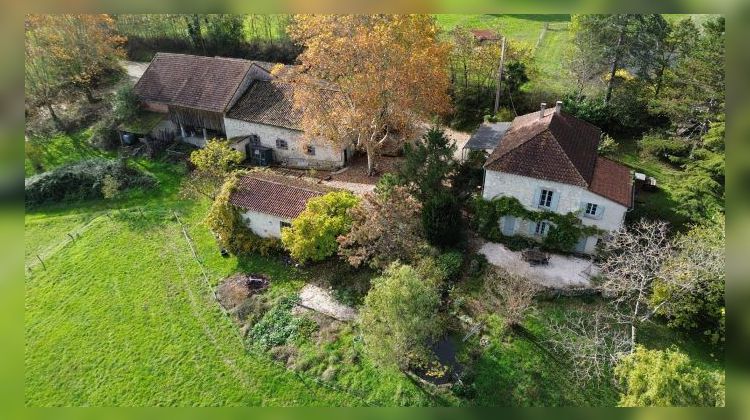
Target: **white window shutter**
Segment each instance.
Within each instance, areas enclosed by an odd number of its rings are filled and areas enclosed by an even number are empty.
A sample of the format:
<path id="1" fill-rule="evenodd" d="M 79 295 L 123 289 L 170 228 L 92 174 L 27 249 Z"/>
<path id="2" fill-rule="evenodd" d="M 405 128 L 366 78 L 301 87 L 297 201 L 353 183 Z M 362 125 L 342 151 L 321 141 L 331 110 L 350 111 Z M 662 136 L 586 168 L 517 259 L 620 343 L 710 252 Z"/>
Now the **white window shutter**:
<path id="1" fill-rule="evenodd" d="M 537 223 L 529 220 L 528 223 L 528 233 L 531 235 L 535 235 L 536 233 L 536 227 Z"/>
<path id="2" fill-rule="evenodd" d="M 579 203 L 579 207 L 580 215 L 585 215 L 586 210 L 588 202 L 582 201 L 580 202 Z"/>
<path id="3" fill-rule="evenodd" d="M 602 219 L 605 209 L 606 208 L 602 205 L 600 203 L 597 207 L 595 217 L 598 219 Z"/>
<path id="4" fill-rule="evenodd" d="M 534 194 L 532 204 L 533 207 L 539 207 L 539 202 L 541 194 L 541 187 L 537 187 Z"/>
<path id="5" fill-rule="evenodd" d="M 561 194 L 557 191 L 553 191 L 552 196 L 552 198 L 550 206 L 550 210 L 552 211 L 556 211 L 558 206 L 560 195 Z"/>

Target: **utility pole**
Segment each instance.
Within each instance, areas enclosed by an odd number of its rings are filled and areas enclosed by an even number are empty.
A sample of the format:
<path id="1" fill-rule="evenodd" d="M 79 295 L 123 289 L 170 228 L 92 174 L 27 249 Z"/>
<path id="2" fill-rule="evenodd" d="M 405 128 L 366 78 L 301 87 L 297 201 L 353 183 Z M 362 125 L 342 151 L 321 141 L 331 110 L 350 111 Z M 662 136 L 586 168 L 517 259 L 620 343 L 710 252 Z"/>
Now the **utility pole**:
<path id="1" fill-rule="evenodd" d="M 497 80 L 496 91 L 494 106 L 494 112 L 493 116 L 497 114 L 499 107 L 499 100 L 501 89 L 501 84 L 503 72 L 504 64 L 504 60 L 506 41 L 506 37 L 504 36 L 502 37 L 501 52 L 500 63 L 499 63 Z"/>

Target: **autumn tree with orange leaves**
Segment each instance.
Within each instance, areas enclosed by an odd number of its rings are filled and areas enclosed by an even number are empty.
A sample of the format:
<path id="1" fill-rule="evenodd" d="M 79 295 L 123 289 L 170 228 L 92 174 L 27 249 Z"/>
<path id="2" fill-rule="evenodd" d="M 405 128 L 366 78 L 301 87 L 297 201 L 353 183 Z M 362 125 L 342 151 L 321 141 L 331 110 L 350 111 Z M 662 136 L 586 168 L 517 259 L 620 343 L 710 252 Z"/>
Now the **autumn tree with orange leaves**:
<path id="1" fill-rule="evenodd" d="M 25 86 L 27 102 L 33 106 L 46 106 L 56 118 L 50 104 L 63 92 L 72 91 L 84 93 L 89 101 L 95 101 L 93 90 L 106 75 L 119 67 L 118 60 L 124 57 L 123 45 L 126 39 L 116 34 L 114 20 L 107 14 L 81 14 L 75 15 L 47 14 L 45 15 L 27 15 L 25 23 Z"/>
<path id="2" fill-rule="evenodd" d="M 303 110 L 303 125 L 306 136 L 325 139 L 336 144 L 348 144 L 352 142 L 368 155 L 368 174 L 373 175 L 375 154 L 380 146 L 389 139 L 400 141 L 413 135 L 421 122 L 428 120 L 435 115 L 449 111 L 448 45 L 438 39 L 438 28 L 433 17 L 424 15 L 296 15 L 287 30 L 292 40 L 306 48 L 299 58 L 300 66 L 284 74 L 298 84 L 295 94 L 295 105 Z M 331 96 L 330 91 L 339 91 Z"/>

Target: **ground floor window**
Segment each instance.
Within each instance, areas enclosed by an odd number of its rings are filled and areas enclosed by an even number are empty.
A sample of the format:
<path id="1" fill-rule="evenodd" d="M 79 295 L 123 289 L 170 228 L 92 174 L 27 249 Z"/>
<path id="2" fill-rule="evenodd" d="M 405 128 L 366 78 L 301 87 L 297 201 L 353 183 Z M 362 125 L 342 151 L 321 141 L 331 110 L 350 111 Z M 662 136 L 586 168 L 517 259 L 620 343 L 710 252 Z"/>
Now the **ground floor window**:
<path id="1" fill-rule="evenodd" d="M 305 148 L 305 153 L 309 155 L 315 155 L 315 147 L 311 145 L 307 145 Z"/>
<path id="2" fill-rule="evenodd" d="M 288 144 L 286 140 L 280 139 L 276 139 L 276 148 L 286 150 L 288 149 Z"/>
<path id="3" fill-rule="evenodd" d="M 536 224 L 535 230 L 535 234 L 539 236 L 546 236 L 549 231 L 549 226 L 550 228 L 549 222 L 545 221 L 541 221 Z"/>

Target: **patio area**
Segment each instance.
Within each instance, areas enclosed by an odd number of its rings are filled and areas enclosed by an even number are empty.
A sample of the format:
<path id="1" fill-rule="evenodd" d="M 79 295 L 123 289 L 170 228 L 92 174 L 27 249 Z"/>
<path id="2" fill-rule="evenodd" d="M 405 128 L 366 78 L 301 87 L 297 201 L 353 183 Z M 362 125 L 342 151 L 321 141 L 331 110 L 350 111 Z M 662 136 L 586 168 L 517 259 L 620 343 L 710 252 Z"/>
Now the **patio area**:
<path id="1" fill-rule="evenodd" d="M 485 255 L 489 263 L 526 278 L 542 286 L 555 289 L 587 288 L 592 286 L 591 279 L 599 273 L 598 267 L 589 259 L 554 254 L 550 254 L 549 264 L 532 266 L 522 258 L 521 252 L 511 251 L 502 244 L 490 242 L 486 242 L 479 248 L 479 253 Z"/>

